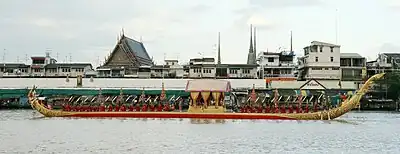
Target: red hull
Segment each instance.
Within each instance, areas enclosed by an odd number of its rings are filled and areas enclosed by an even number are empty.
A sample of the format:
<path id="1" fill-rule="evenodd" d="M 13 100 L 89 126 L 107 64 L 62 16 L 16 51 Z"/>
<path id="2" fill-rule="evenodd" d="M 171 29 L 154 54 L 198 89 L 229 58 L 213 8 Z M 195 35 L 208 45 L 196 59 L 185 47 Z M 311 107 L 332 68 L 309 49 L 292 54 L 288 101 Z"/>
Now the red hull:
<path id="1" fill-rule="evenodd" d="M 204 113 L 200 114 L 196 113 L 185 113 L 167 112 L 169 113 L 157 112 L 96 112 L 78 112 L 73 114 L 64 116 L 65 117 L 110 117 L 133 118 L 187 118 L 210 119 L 262 119 L 285 120 L 295 120 L 297 119 L 277 115 L 265 114 L 261 114 L 232 113 L 214 113 L 216 114 L 208 113 Z"/>

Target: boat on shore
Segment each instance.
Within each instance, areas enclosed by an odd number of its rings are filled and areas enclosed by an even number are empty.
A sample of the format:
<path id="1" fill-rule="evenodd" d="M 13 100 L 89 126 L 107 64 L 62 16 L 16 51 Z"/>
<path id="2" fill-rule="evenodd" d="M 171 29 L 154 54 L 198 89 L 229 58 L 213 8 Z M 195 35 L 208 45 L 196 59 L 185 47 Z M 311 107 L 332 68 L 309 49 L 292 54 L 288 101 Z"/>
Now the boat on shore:
<path id="1" fill-rule="evenodd" d="M 226 92 L 230 92 L 231 89 L 230 82 L 225 80 L 210 80 L 206 79 L 198 80 L 191 80 L 187 82 L 186 91 L 190 92 L 190 97 L 191 99 L 189 109 L 185 112 L 176 112 L 169 110 L 162 110 L 158 111 L 152 110 L 148 111 L 146 105 L 146 110 L 128 111 L 120 111 L 119 109 L 114 111 L 106 111 L 102 110 L 93 112 L 85 112 L 54 110 L 45 106 L 41 103 L 36 95 L 35 87 L 31 89 L 28 95 L 29 102 L 33 109 L 44 115 L 46 117 L 83 117 L 81 118 L 90 117 L 113 117 L 136 118 L 187 118 L 210 119 L 263 119 L 286 120 L 329 120 L 334 119 L 350 111 L 357 106 L 362 97 L 373 83 L 384 76 L 384 72 L 380 74 L 377 74 L 368 79 L 360 89 L 350 98 L 345 101 L 338 107 L 322 111 L 306 113 L 302 112 L 298 113 L 290 113 L 282 112 L 266 113 L 262 112 L 258 113 L 235 113 L 226 111 L 223 99 Z M 162 93 L 160 97 L 165 97 L 165 93 Z"/>

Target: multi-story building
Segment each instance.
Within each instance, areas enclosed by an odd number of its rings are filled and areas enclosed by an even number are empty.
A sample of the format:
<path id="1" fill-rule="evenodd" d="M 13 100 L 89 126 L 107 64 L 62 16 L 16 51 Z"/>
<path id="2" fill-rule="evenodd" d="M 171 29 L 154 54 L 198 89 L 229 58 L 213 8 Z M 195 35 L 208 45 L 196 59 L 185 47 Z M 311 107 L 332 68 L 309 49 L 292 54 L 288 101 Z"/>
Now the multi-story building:
<path id="1" fill-rule="evenodd" d="M 30 73 L 31 76 L 45 76 L 46 74 L 45 66 L 49 64 L 54 64 L 58 61 L 57 60 L 51 57 L 50 58 L 50 53 L 46 53 L 46 56 L 37 56 L 31 57 L 32 63 L 30 67 L 31 70 Z"/>
<path id="2" fill-rule="evenodd" d="M 188 64 L 189 70 L 189 78 L 243 78 L 252 79 L 257 78 L 257 64 L 215 64 L 215 59 L 213 58 L 194 58 L 196 59 L 191 59 L 189 65 Z"/>
<path id="3" fill-rule="evenodd" d="M 366 76 L 366 59 L 360 55 L 356 53 L 341 53 L 340 56 L 340 62 L 341 76 L 341 80 L 344 81 L 362 81 Z"/>
<path id="4" fill-rule="evenodd" d="M 400 53 L 381 53 L 383 54 L 379 54 L 376 60 L 367 62 L 366 66 L 367 68 L 367 76 L 369 77 L 375 74 L 380 73 L 387 72 L 391 72 L 400 68 Z"/>
<path id="5" fill-rule="evenodd" d="M 340 46 L 338 45 L 327 43 L 317 41 L 313 41 L 310 46 L 304 47 L 304 56 L 298 58 L 298 80 L 320 79 L 325 80 L 338 80 L 341 78 L 340 73 Z"/>
<path id="6" fill-rule="evenodd" d="M 183 78 L 184 76 L 184 67 L 181 65 L 180 65 L 178 60 L 165 60 L 165 64 L 163 65 L 153 65 L 151 68 L 151 77 L 154 78 L 159 78 L 163 77 L 170 78 Z"/>
<path id="7" fill-rule="evenodd" d="M 279 77 L 284 77 L 293 78 L 296 76 L 294 75 L 295 69 L 295 65 L 293 61 L 295 56 L 293 52 L 282 52 L 278 53 L 268 52 L 262 52 L 258 54 L 258 58 L 259 64 L 258 73 L 261 79 L 262 78 Z"/>

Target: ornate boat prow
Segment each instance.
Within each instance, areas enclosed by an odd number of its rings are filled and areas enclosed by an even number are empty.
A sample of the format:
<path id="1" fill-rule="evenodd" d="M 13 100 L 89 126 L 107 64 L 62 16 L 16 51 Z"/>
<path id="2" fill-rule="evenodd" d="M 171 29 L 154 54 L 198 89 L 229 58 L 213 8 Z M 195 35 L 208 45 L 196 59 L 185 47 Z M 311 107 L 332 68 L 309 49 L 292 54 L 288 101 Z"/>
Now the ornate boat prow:
<path id="1" fill-rule="evenodd" d="M 219 84 L 219 88 L 207 88 L 201 89 L 187 86 L 186 90 L 191 92 L 191 97 L 194 98 L 188 112 L 110 112 L 78 112 L 54 110 L 48 109 L 41 103 L 36 95 L 36 89 L 35 87 L 30 90 L 28 94 L 29 103 L 31 104 L 32 108 L 47 117 L 108 117 L 153 118 L 192 118 L 215 119 L 270 119 L 293 120 L 330 120 L 339 117 L 355 108 L 363 96 L 374 82 L 381 78 L 386 74 L 383 73 L 377 74 L 368 79 L 360 89 L 349 99 L 343 102 L 341 106 L 331 109 L 323 111 L 308 113 L 226 113 L 222 100 L 224 92 L 229 91 L 230 87 L 229 82 L 220 80 L 221 81 L 209 81 L 209 83 L 214 85 Z M 212 97 L 216 100 L 213 104 L 208 104 L 205 100 L 203 106 L 198 106 L 197 97 L 201 96 L 206 100 Z M 198 85 L 207 86 L 203 83 L 195 83 L 196 81 L 192 82 Z"/>

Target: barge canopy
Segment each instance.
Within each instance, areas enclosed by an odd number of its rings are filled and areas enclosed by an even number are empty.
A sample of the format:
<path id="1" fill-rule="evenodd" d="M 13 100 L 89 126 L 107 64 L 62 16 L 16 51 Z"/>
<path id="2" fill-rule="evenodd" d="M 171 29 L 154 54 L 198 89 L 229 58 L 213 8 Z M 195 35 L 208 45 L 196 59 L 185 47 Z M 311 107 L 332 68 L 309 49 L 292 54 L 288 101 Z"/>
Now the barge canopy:
<path id="1" fill-rule="evenodd" d="M 231 85 L 229 81 L 224 80 L 206 79 L 199 79 L 195 80 L 191 80 L 187 81 L 187 85 L 186 86 L 185 91 L 190 92 L 200 92 L 204 91 L 213 92 L 230 92 L 231 90 Z"/>

